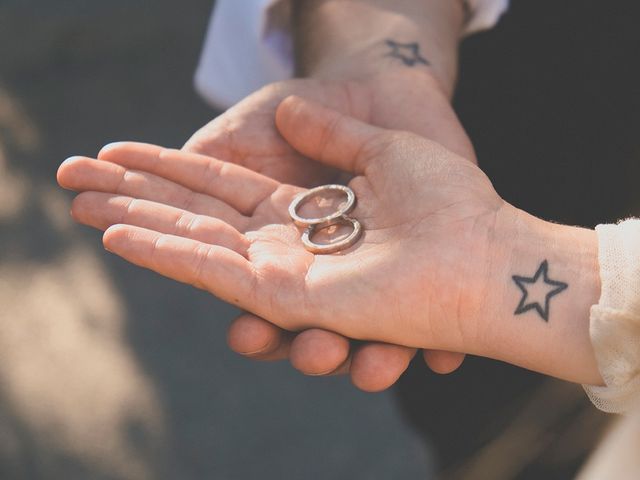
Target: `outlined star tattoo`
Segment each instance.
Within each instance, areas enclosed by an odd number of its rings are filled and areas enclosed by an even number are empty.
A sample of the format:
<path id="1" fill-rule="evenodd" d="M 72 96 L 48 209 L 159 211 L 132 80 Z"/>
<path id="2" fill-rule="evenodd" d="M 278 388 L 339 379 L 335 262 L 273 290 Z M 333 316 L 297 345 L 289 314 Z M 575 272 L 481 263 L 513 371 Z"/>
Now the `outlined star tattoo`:
<path id="1" fill-rule="evenodd" d="M 392 50 L 388 55 L 389 56 L 400 59 L 406 66 L 413 66 L 417 64 L 430 65 L 429 61 L 420 55 L 419 48 L 419 44 L 415 42 L 411 43 L 401 43 L 388 39 L 387 38 L 386 43 Z"/>
<path id="2" fill-rule="evenodd" d="M 526 277 L 515 275 L 512 278 L 522 293 L 522 297 L 514 313 L 516 315 L 535 309 L 544 320 L 548 322 L 549 316 L 550 299 L 564 290 L 568 288 L 568 284 L 563 282 L 550 279 L 548 275 L 548 261 L 544 260 L 533 277 Z M 529 300 L 530 293 L 535 290 L 539 297 Z M 541 299 L 544 295 L 544 300 Z"/>

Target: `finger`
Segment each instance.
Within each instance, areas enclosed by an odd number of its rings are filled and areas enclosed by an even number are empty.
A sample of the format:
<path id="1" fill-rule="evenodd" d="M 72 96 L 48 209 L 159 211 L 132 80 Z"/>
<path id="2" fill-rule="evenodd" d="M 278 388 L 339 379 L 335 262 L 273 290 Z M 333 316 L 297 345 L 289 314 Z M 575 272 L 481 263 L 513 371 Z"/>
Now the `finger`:
<path id="1" fill-rule="evenodd" d="M 212 157 L 147 144 L 131 142 L 120 142 L 105 146 L 98 155 L 99 159 L 115 163 L 130 169 L 144 171 L 172 181 L 193 191 L 212 196 L 221 200 L 246 215 L 250 215 L 260 203 L 270 196 L 277 188 L 279 183 L 270 178 L 238 165 L 218 160 Z"/>
<path id="2" fill-rule="evenodd" d="M 461 366 L 465 358 L 465 354 L 454 352 L 435 350 L 424 350 L 422 352 L 424 360 L 431 370 L 436 373 L 443 374 L 451 373 Z"/>
<path id="3" fill-rule="evenodd" d="M 248 310 L 254 308 L 256 295 L 255 288 L 257 278 L 251 264 L 247 259 L 235 252 L 226 248 L 157 232 L 139 227 L 126 225 L 114 225 L 107 229 L 103 236 L 103 244 L 107 250 L 122 257 L 130 262 L 168 277 L 207 290 L 227 302 Z"/>
<path id="4" fill-rule="evenodd" d="M 338 334 L 320 329 L 314 328 L 299 333 L 292 341 L 290 352 L 290 361 L 295 368 L 305 374 L 315 376 L 346 373 L 349 369 L 349 363 L 350 343 L 348 339 Z"/>
<path id="5" fill-rule="evenodd" d="M 407 368 L 417 349 L 389 344 L 372 342 L 365 344 L 353 353 L 350 370 L 352 383 L 362 390 L 369 392 L 376 392 L 384 390 L 393 385 Z"/>
<path id="6" fill-rule="evenodd" d="M 83 157 L 73 157 L 63 162 L 59 169 L 57 177 L 60 185 L 65 188 L 77 191 L 94 191 L 117 194 L 154 201 L 196 213 L 219 218 L 242 231 L 247 223 L 247 218 L 236 210 L 220 200 L 195 192 L 168 180 L 146 172 L 127 169 L 117 164 Z"/>
<path id="7" fill-rule="evenodd" d="M 288 358 L 291 342 L 295 334 L 283 330 L 269 322 L 249 313 L 244 313 L 234 320 L 229 327 L 227 335 L 227 342 L 231 350 L 239 354 L 256 360 L 267 361 L 282 360 Z"/>
<path id="8" fill-rule="evenodd" d="M 363 173 L 369 160 L 371 150 L 389 140 L 384 130 L 372 126 L 308 100 L 299 97 L 291 96 L 282 101 L 276 112 L 276 124 L 280 132 L 287 142 L 302 154 L 331 166 L 353 173 L 359 174 Z"/>
<path id="9" fill-rule="evenodd" d="M 132 225 L 159 232 L 224 247 L 245 256 L 250 243 L 239 231 L 223 221 L 212 217 L 194 214 L 190 212 L 147 200 L 135 199 L 130 197 L 98 192 L 83 192 L 74 199 L 71 209 L 74 219 L 80 223 L 104 230 L 115 224 L 123 224 Z"/>

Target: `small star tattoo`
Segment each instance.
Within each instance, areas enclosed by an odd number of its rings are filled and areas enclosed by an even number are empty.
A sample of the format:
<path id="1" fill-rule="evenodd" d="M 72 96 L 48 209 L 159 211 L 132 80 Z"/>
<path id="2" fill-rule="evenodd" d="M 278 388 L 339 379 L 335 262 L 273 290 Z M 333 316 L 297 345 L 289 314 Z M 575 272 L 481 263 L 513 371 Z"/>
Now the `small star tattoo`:
<path id="1" fill-rule="evenodd" d="M 533 277 L 526 277 L 515 275 L 512 278 L 522 293 L 522 297 L 514 313 L 516 315 L 526 312 L 533 309 L 547 322 L 549 319 L 550 299 L 564 290 L 569 287 L 567 283 L 549 279 L 548 273 L 548 263 L 545 259 L 540 265 Z M 530 300 L 530 295 L 532 292 L 536 293 L 535 298 Z"/>
<path id="2" fill-rule="evenodd" d="M 387 39 L 386 43 L 392 50 L 386 55 L 399 59 L 407 66 L 413 66 L 417 64 L 430 65 L 428 60 L 421 56 L 419 49 L 420 49 L 419 44 L 415 42 L 411 43 L 400 43 L 393 40 Z"/>

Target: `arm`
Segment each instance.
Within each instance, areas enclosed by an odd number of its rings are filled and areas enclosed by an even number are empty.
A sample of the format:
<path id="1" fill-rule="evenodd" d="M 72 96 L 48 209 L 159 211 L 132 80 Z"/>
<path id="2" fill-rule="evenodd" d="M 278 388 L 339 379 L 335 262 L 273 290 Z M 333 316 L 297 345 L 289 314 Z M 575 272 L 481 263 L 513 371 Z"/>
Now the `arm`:
<path id="1" fill-rule="evenodd" d="M 457 51 L 464 19 L 464 9 L 462 0 L 395 0 L 354 1 L 350 0 L 297 0 L 293 7 L 293 27 L 295 39 L 296 65 L 298 76 L 335 79 L 348 78 L 362 78 L 368 75 L 411 69 L 422 70 L 431 74 L 449 98 L 453 92 L 457 71 Z"/>
<path id="2" fill-rule="evenodd" d="M 279 132 L 297 150 L 308 157 L 356 175 L 350 183 L 358 199 L 351 216 L 361 221 L 365 232 L 359 243 L 337 255 L 314 255 L 302 246 L 299 229 L 286 215 L 289 203 L 302 190 L 216 159 L 139 144 L 118 144 L 103 152 L 101 161 L 75 157 L 61 166 L 58 177 L 61 185 L 83 192 L 74 202 L 73 215 L 81 222 L 105 229 L 104 247 L 134 263 L 198 287 L 292 332 L 317 327 L 350 338 L 412 347 L 466 352 L 495 358 L 570 381 L 589 384 L 602 384 L 589 338 L 589 308 L 597 302 L 600 289 L 595 232 L 551 223 L 530 216 L 503 201 L 479 168 L 433 142 L 411 134 L 380 129 L 297 97 L 283 101 L 275 117 Z M 152 188 L 159 174 L 170 189 L 165 192 Z"/>
<path id="3" fill-rule="evenodd" d="M 484 298 L 482 319 L 478 322 L 478 338 L 474 339 L 478 349 L 478 354 L 501 360 L 536 371 L 578 383 L 597 385 L 602 384 L 589 334 L 590 308 L 599 302 L 600 282 L 598 260 L 598 243 L 595 231 L 543 221 L 508 205 L 496 218 L 495 231 L 500 239 L 487 259 L 487 288 L 482 294 Z"/>
<path id="4" fill-rule="evenodd" d="M 255 0 L 249 1 L 217 0 L 207 33 L 195 78 L 196 88 L 207 101 L 223 110 L 240 101 L 264 85 L 289 79 L 294 73 L 291 43 L 291 24 L 290 7 L 295 0 Z M 451 2 L 459 1 L 465 4 L 466 18 L 463 35 L 492 28 L 508 7 L 509 0 L 451 0 Z"/>
<path id="5" fill-rule="evenodd" d="M 378 126 L 413 132 L 437 141 L 469 160 L 475 161 L 475 152 L 449 102 L 454 91 L 457 73 L 458 47 L 464 20 L 464 13 L 461 0 L 378 0 L 370 1 L 348 0 L 299 0 L 294 3 L 293 18 L 297 72 L 299 76 L 324 81 L 340 82 L 344 91 L 340 103 L 326 105 Z"/>
<path id="6" fill-rule="evenodd" d="M 409 278 L 414 271 L 413 280 L 391 288 L 392 282 L 382 279 L 386 303 L 393 298 L 392 308 L 412 319 L 405 338 L 395 337 L 399 323 L 395 322 L 385 341 L 421 348 L 437 348 L 486 356 L 577 383 L 598 385 L 602 382 L 589 336 L 590 308 L 598 302 L 600 291 L 597 236 L 593 230 L 551 223 L 532 216 L 500 199 L 486 176 L 476 167 L 439 149 L 433 142 L 398 133 L 380 141 L 376 136 L 381 130 L 337 118 L 338 114 L 296 102 L 285 101 L 279 112 L 278 125 L 288 142 L 306 155 L 345 170 L 386 177 L 380 188 L 385 192 L 384 203 L 390 206 L 397 202 L 398 208 L 392 216 L 395 224 L 402 217 L 412 219 L 411 234 L 421 237 L 419 242 L 404 244 L 394 261 L 394 270 Z M 413 160 L 411 196 L 397 195 L 390 186 L 407 183 L 404 161 Z M 423 234 L 419 225 L 420 209 L 424 209 L 429 221 Z M 381 319 L 384 306 L 374 304 L 368 316 Z M 377 155 L 394 158 L 380 171 L 375 159 Z M 377 282 L 355 276 L 351 280 L 364 282 L 375 291 Z M 367 158 L 373 162 L 369 169 L 364 166 Z M 377 264 L 376 275 L 385 276 Z M 354 157 L 365 157 L 354 165 Z"/>

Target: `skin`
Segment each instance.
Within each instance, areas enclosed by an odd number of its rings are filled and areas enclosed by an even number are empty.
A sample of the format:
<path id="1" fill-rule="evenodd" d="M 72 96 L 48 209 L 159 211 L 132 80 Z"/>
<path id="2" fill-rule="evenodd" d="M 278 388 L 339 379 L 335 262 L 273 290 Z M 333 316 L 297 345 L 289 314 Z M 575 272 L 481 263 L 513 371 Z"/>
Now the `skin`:
<path id="1" fill-rule="evenodd" d="M 369 123 L 421 133 L 442 143 L 463 157 L 475 162 L 475 153 L 440 84 L 428 70 L 401 69 L 376 74 L 361 80 L 333 81 L 329 80 L 297 79 L 268 86 L 248 97 L 199 131 L 187 143 L 182 150 L 210 155 L 241 165 L 275 179 L 295 185 L 310 186 L 339 181 L 337 170 L 312 161 L 286 143 L 275 127 L 273 117 L 278 104 L 288 95 L 295 94 L 310 98 Z M 365 391 L 379 391 L 392 385 L 407 367 L 416 350 L 385 344 L 362 345 L 352 352 L 349 342 L 335 333 L 312 330 L 293 335 L 246 313 L 231 324 L 227 341 L 234 351 L 261 360 L 277 360 L 289 357 L 293 366 L 306 374 L 350 373 L 354 384 Z M 463 355 L 425 351 L 424 356 L 434 371 L 446 373 L 456 369 L 462 361 Z"/>
<path id="2" fill-rule="evenodd" d="M 183 150 L 217 157 L 246 167 L 280 181 L 300 186 L 309 186 L 336 181 L 336 170 L 312 161 L 289 146 L 278 133 L 273 122 L 276 107 L 286 96 L 294 94 L 313 99 L 342 112 L 379 126 L 409 131 L 434 139 L 470 161 L 476 161 L 473 148 L 450 105 L 457 69 L 457 50 L 463 18 L 462 3 L 448 0 L 348 0 L 296 0 L 292 5 L 292 21 L 297 75 L 302 78 L 270 85 L 251 95 L 204 127 L 188 141 Z M 312 329 L 295 334 L 283 330 L 247 312 L 234 321 L 229 328 L 228 343 L 237 353 L 259 360 L 289 359 L 294 367 L 307 375 L 350 374 L 353 383 L 364 391 L 378 391 L 390 387 L 404 371 L 416 350 L 390 344 L 361 342 L 357 347 L 335 332 Z M 388 56 L 387 37 L 419 42 L 422 54 L 428 56 L 429 64 L 411 68 Z M 423 357 L 432 370 L 447 374 L 459 367 L 464 358 L 463 354 L 423 349 Z"/>
<path id="3" fill-rule="evenodd" d="M 105 229 L 104 248 L 138 265 L 201 288 L 290 332 L 318 328 L 350 338 L 418 348 L 465 352 L 496 358 L 566 379 L 586 383 L 601 383 L 588 336 L 588 310 L 598 297 L 597 244 L 593 231 L 550 224 L 525 214 L 501 200 L 480 168 L 436 143 L 408 133 L 383 130 L 301 98 L 289 97 L 280 104 L 275 117 L 279 132 L 297 151 L 322 163 L 355 175 L 349 183 L 359 201 L 352 215 L 363 223 L 365 234 L 355 246 L 336 255 L 315 255 L 302 248 L 299 229 L 288 219 L 287 206 L 301 188 L 279 182 L 245 168 L 211 158 L 148 145 L 127 143 L 110 147 L 110 161 L 75 157 L 62 164 L 57 175 L 61 186 L 82 192 L 74 201 L 72 212 L 77 221 Z M 512 273 L 530 273 L 530 266 L 539 263 L 542 254 L 553 267 L 552 273 L 570 285 L 571 294 L 554 299 L 554 312 L 547 323 L 532 316 L 514 322 L 513 303 L 518 297 L 510 280 Z"/>

